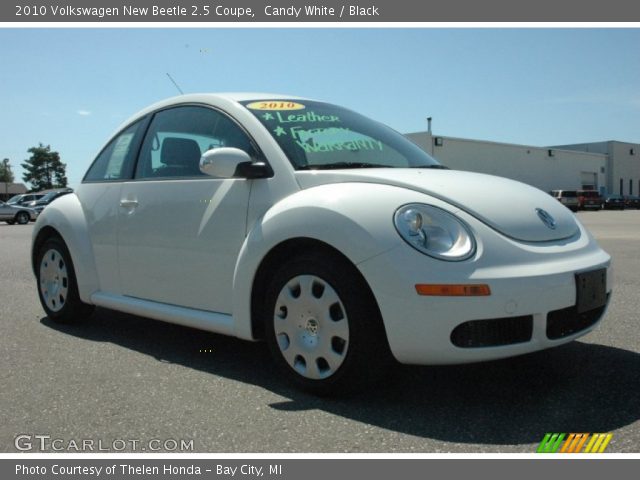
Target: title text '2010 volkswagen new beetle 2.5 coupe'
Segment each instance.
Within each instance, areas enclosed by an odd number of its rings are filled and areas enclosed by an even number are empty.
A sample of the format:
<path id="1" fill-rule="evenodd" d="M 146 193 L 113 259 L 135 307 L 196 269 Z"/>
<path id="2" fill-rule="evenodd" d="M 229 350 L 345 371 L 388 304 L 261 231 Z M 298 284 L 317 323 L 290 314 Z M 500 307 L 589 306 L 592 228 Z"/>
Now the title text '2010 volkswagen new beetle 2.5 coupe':
<path id="1" fill-rule="evenodd" d="M 447 169 L 399 133 L 345 108 L 312 100 L 264 94 L 193 94 L 162 101 L 133 116 L 101 150 L 76 191 L 55 201 L 39 216 L 33 232 L 32 261 L 41 302 L 50 319 L 61 322 L 83 321 L 98 306 L 252 340 L 265 339 L 282 370 L 301 387 L 319 393 L 339 393 L 380 374 L 387 358 L 408 364 L 451 364 L 503 358 L 557 346 L 591 331 L 603 315 L 610 296 L 610 258 L 568 209 L 539 189 L 504 178 Z"/>

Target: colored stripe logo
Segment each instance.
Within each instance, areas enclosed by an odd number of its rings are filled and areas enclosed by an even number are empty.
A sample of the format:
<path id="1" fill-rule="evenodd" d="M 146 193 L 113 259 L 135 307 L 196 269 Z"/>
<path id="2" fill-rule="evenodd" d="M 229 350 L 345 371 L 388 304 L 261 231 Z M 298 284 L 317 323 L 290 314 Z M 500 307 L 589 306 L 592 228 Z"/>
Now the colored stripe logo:
<path id="1" fill-rule="evenodd" d="M 537 449 L 535 453 L 603 453 L 607 447 L 612 438 L 612 434 L 608 433 L 572 433 L 568 434 L 564 433 L 546 433 L 543 439 Z"/>

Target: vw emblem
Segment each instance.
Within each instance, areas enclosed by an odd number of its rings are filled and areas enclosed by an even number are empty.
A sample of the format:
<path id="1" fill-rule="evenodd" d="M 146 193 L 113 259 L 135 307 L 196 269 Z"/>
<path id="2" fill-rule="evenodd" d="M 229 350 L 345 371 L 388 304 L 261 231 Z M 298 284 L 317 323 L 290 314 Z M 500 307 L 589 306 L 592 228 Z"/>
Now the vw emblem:
<path id="1" fill-rule="evenodd" d="M 537 214 L 542 221 L 547 227 L 551 229 L 555 229 L 556 227 L 556 221 L 548 212 L 543 209 L 539 208 L 536 208 L 535 210 Z"/>

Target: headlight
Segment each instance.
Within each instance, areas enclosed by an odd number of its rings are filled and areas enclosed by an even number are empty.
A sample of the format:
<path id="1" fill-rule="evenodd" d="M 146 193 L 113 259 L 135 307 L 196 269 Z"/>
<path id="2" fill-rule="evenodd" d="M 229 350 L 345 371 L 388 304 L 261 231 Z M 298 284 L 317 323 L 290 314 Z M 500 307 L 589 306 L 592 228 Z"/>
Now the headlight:
<path id="1" fill-rule="evenodd" d="M 439 259 L 454 261 L 465 260 L 475 253 L 475 241 L 468 227 L 459 219 L 449 212 L 433 206 L 422 204 L 409 204 L 399 208 L 394 215 L 394 224 L 401 237 L 410 245 L 421 252 Z"/>

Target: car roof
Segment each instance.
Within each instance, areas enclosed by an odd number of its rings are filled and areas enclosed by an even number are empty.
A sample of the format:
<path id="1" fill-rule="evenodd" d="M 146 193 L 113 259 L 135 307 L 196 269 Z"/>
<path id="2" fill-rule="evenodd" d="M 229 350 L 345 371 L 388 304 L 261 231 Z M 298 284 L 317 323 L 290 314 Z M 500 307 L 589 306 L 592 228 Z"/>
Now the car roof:
<path id="1" fill-rule="evenodd" d="M 223 92 L 219 93 L 201 93 L 185 94 L 168 98 L 150 105 L 131 116 L 117 128 L 116 132 L 120 131 L 128 125 L 140 118 L 155 111 L 177 105 L 193 103 L 214 104 L 226 103 L 230 102 L 237 103 L 246 101 L 271 100 L 284 100 L 315 101 L 312 99 L 297 96 L 262 92 Z"/>
<path id="2" fill-rule="evenodd" d="M 225 92 L 221 93 L 201 93 L 187 94 L 171 97 L 153 104 L 134 115 L 135 118 L 158 109 L 174 105 L 188 103 L 218 103 L 222 100 L 223 101 L 242 102 L 246 101 L 271 99 L 276 100 L 295 100 L 308 101 L 312 99 L 296 96 L 270 93 L 248 92 Z"/>

